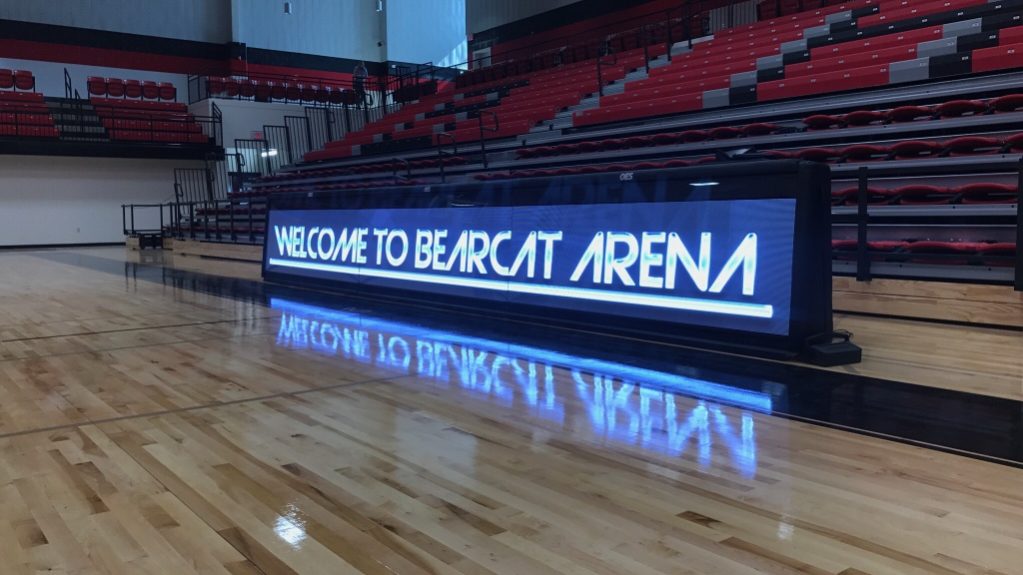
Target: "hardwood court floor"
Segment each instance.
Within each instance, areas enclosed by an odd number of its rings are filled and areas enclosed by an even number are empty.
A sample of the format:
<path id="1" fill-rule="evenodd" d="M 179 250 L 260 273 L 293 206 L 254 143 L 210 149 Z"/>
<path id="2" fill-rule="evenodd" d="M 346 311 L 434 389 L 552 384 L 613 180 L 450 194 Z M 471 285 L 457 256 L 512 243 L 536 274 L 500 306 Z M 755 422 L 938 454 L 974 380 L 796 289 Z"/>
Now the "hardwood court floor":
<path id="1" fill-rule="evenodd" d="M 267 573 L 517 573 L 643 574 L 647 573 L 1020 574 L 1023 554 L 1023 470 L 765 415 L 754 408 L 728 407 L 625 383 L 610 376 L 487 353 L 468 345 L 451 344 L 442 367 L 436 341 L 346 319 L 343 314 L 301 317 L 301 308 L 268 307 L 54 261 L 41 252 L 6 252 L 0 260 L 0 573 Z M 122 250 L 94 250 L 75 252 L 123 260 Z"/>

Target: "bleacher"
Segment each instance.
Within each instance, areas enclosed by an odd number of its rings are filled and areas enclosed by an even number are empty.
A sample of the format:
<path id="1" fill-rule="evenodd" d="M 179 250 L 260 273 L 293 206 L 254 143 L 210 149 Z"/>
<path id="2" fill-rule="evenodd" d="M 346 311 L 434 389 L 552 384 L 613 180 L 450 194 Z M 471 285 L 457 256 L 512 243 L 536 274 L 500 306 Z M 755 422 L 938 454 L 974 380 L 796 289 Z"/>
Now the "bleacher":
<path id="1" fill-rule="evenodd" d="M 35 92 L 35 79 L 32 72 L 24 70 L 13 71 L 9 69 L 0 69 L 0 136 L 27 138 L 54 138 L 58 136 L 50 110 L 46 105 L 42 94 Z"/>
<path id="2" fill-rule="evenodd" d="M 107 130 L 111 140 L 208 144 L 210 139 L 203 131 L 201 126 L 183 103 L 140 100 L 121 100 L 110 98 L 100 98 L 92 96 L 90 102 Z"/>
<path id="3" fill-rule="evenodd" d="M 304 162 L 261 181 L 243 194 L 249 200 L 273 193 L 301 193 L 438 182 L 442 164 L 449 181 L 479 181 L 653 170 L 729 161 L 729 151 L 741 150 L 750 158 L 791 158 L 832 164 L 835 270 L 851 270 L 859 256 L 855 216 L 862 201 L 874 220 L 895 223 L 871 227 L 866 248 L 871 261 L 934 277 L 971 277 L 968 272 L 939 270 L 1009 268 L 1016 260 L 1015 228 L 1023 135 L 1023 76 L 1016 46 L 1023 47 L 1023 1 L 945 0 L 924 2 L 859 0 L 793 13 L 718 32 L 687 45 L 676 44 L 670 62 L 649 69 L 647 74 L 629 74 L 644 65 L 642 49 L 634 46 L 617 55 L 621 65 L 604 68 L 619 88 L 599 97 L 593 58 L 552 66 L 530 61 L 475 71 L 442 90 L 305 155 Z M 496 142 L 488 150 L 488 166 L 471 145 L 481 137 L 477 113 L 495 112 L 502 130 L 481 135 Z M 440 133 L 453 134 L 461 145 L 458 155 L 436 153 L 448 147 Z M 408 142 L 397 158 L 381 143 Z M 648 46 L 652 58 L 663 56 L 667 48 Z M 554 129 L 554 116 L 568 120 Z M 589 95 L 590 106 L 576 106 Z"/>
<path id="4" fill-rule="evenodd" d="M 452 87 L 420 100 L 346 135 L 343 139 L 328 142 L 324 149 L 310 152 L 305 157 L 306 162 L 345 158 L 373 151 L 374 147 L 393 151 L 394 146 L 378 146 L 388 142 L 407 142 L 416 147 L 427 147 L 439 142 L 438 134 L 449 134 L 457 144 L 475 143 L 482 139 L 503 139 L 525 134 L 538 123 L 555 117 L 557 113 L 599 90 L 598 80 L 594 75 L 594 60 L 584 60 L 534 72 L 507 76 L 484 83 L 456 83 Z M 628 73 L 645 65 L 645 57 L 657 58 L 667 50 L 662 43 L 645 50 L 636 48 L 615 54 L 613 63 L 603 68 L 601 81 L 606 84 L 621 80 Z M 480 113 L 495 115 L 498 120 L 483 122 L 488 129 L 481 130 Z"/>

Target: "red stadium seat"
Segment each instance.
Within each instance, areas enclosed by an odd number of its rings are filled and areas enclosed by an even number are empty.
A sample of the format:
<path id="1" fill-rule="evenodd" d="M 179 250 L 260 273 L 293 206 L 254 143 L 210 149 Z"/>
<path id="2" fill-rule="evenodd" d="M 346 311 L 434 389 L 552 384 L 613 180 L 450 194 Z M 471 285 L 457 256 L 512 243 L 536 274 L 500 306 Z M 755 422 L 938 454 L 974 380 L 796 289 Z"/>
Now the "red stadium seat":
<path id="1" fill-rule="evenodd" d="M 257 101 L 264 102 L 270 101 L 272 92 L 272 87 L 268 81 L 255 80 L 255 92 L 254 96 Z"/>
<path id="2" fill-rule="evenodd" d="M 236 78 L 230 77 L 225 80 L 225 93 L 227 97 L 232 98 L 237 97 L 240 91 L 240 86 L 239 82 Z"/>
<path id="3" fill-rule="evenodd" d="M 719 127 L 711 130 L 709 134 L 711 138 L 716 140 L 737 138 L 743 134 L 742 129 L 731 127 Z"/>
<path id="4" fill-rule="evenodd" d="M 800 150 L 797 155 L 801 159 L 819 162 L 826 162 L 839 157 L 840 153 L 834 149 L 817 147 Z"/>
<path id="5" fill-rule="evenodd" d="M 1017 150 L 1023 149 L 1023 133 L 1019 133 L 1010 137 L 1005 140 L 1003 149 L 1006 151 Z"/>
<path id="6" fill-rule="evenodd" d="M 658 146 L 669 145 L 677 143 L 680 139 L 678 133 L 660 133 L 655 135 L 654 135 L 652 139 L 654 144 Z"/>
<path id="7" fill-rule="evenodd" d="M 891 146 L 890 151 L 894 157 L 901 159 L 935 155 L 942 150 L 942 145 L 936 142 L 926 141 L 904 141 Z"/>
<path id="8" fill-rule="evenodd" d="M 209 77 L 207 80 L 207 91 L 210 96 L 215 96 L 224 92 L 225 88 L 225 80 L 221 77 Z M 158 95 L 158 90 L 153 96 L 146 95 L 146 99 L 155 99 Z M 148 82 L 152 84 L 153 88 L 156 88 L 155 82 Z"/>
<path id="9" fill-rule="evenodd" d="M 1015 265 L 1015 257 L 1017 253 L 1017 248 L 1016 243 L 1000 242 L 998 243 L 982 243 L 977 246 L 977 252 L 982 259 L 982 262 L 987 265 L 1011 267 Z"/>
<path id="10" fill-rule="evenodd" d="M 916 184 L 899 187 L 893 191 L 899 196 L 899 203 L 906 205 L 935 205 L 951 203 L 957 196 L 956 192 L 948 188 L 928 185 L 921 185 Z"/>
<path id="11" fill-rule="evenodd" d="M 842 161 L 862 162 L 860 161 L 884 160 L 891 152 L 887 147 L 867 144 L 857 144 L 842 149 L 841 154 Z"/>
<path id="12" fill-rule="evenodd" d="M 890 121 L 900 123 L 914 121 L 920 119 L 931 119 L 935 113 L 931 108 L 922 106 L 902 106 L 888 111 L 888 117 Z"/>
<path id="13" fill-rule="evenodd" d="M 142 97 L 142 86 L 140 81 L 130 79 L 125 81 L 124 93 L 125 97 L 134 99 Z"/>
<path id="14" fill-rule="evenodd" d="M 159 96 L 159 87 L 155 81 L 144 81 L 142 84 L 142 97 L 147 100 L 156 100 Z M 220 87 L 220 91 L 223 91 L 223 84 L 221 81 Z"/>
<path id="15" fill-rule="evenodd" d="M 979 154 L 995 152 L 1002 148 L 1003 143 L 997 139 L 989 137 L 979 136 L 963 136 L 943 142 L 943 153 L 959 155 L 966 154 Z"/>
<path id="16" fill-rule="evenodd" d="M 167 82 L 161 82 L 159 85 L 159 99 L 162 101 L 176 101 L 176 97 L 177 93 L 176 88 L 173 83 Z"/>
<path id="17" fill-rule="evenodd" d="M 679 139 L 683 142 L 689 143 L 706 141 L 709 137 L 709 133 L 704 130 L 688 130 L 679 134 Z"/>
<path id="18" fill-rule="evenodd" d="M 1012 204 L 1018 201 L 1018 191 L 1016 186 L 996 183 L 972 183 L 960 187 L 955 191 L 960 197 L 963 204 Z"/>
<path id="19" fill-rule="evenodd" d="M 274 81 L 271 86 L 270 95 L 271 100 L 284 100 L 286 97 L 286 84 L 278 81 Z"/>
<path id="20" fill-rule="evenodd" d="M 773 134 L 781 129 L 778 125 L 770 123 L 754 123 L 741 127 L 743 134 L 747 136 L 760 136 Z"/>
<path id="21" fill-rule="evenodd" d="M 960 117 L 965 115 L 978 114 L 985 112 L 988 106 L 984 103 L 976 100 L 954 100 L 944 103 L 938 106 L 935 111 L 937 115 L 943 118 Z"/>
<path id="22" fill-rule="evenodd" d="M 124 80 L 113 78 L 107 78 L 106 83 L 107 89 L 107 93 L 110 97 L 119 98 L 124 96 L 125 88 Z"/>
<path id="23" fill-rule="evenodd" d="M 884 113 L 875 111 L 854 111 L 843 116 L 844 123 L 849 126 L 864 126 L 877 123 L 883 123 L 887 117 Z"/>
<path id="24" fill-rule="evenodd" d="M 239 81 L 239 96 L 243 98 L 252 98 L 255 96 L 256 90 L 255 82 L 250 79 L 244 79 Z"/>
<path id="25" fill-rule="evenodd" d="M 808 129 L 815 130 L 829 129 L 829 128 L 841 126 L 842 122 L 841 118 L 837 116 L 818 114 L 806 118 L 802 121 L 807 127 Z"/>
<path id="26" fill-rule="evenodd" d="M 641 135 L 639 136 L 633 136 L 625 138 L 624 144 L 626 149 L 640 148 L 654 145 L 653 136 Z"/>
<path id="27" fill-rule="evenodd" d="M 871 186 L 867 188 L 867 202 L 871 205 L 881 205 L 890 204 L 897 200 L 898 196 L 894 190 Z M 858 205 L 858 187 L 849 187 L 836 192 L 832 191 L 832 203 L 837 203 L 838 200 L 847 205 Z"/>
<path id="28" fill-rule="evenodd" d="M 673 168 L 686 167 L 692 165 L 691 161 L 683 159 L 671 159 L 662 163 L 664 168 Z"/>
<path id="29" fill-rule="evenodd" d="M 34 76 L 30 71 L 22 70 L 15 70 L 14 75 L 15 89 L 24 91 L 35 90 L 35 80 Z"/>
<path id="30" fill-rule="evenodd" d="M 107 87 L 106 80 L 101 77 L 89 77 L 87 81 L 87 90 L 90 95 L 97 96 L 107 96 Z M 13 87 L 13 74 L 10 79 Z"/>
<path id="31" fill-rule="evenodd" d="M 920 241 L 907 243 L 905 250 L 912 256 L 909 261 L 917 263 L 954 265 L 964 265 L 970 261 L 969 256 L 978 252 L 980 246 L 974 243 L 964 242 Z"/>
<path id="32" fill-rule="evenodd" d="M 1012 94 L 993 99 L 989 104 L 990 108 L 997 112 L 1009 112 L 1016 111 L 1023 108 L 1023 94 Z"/>

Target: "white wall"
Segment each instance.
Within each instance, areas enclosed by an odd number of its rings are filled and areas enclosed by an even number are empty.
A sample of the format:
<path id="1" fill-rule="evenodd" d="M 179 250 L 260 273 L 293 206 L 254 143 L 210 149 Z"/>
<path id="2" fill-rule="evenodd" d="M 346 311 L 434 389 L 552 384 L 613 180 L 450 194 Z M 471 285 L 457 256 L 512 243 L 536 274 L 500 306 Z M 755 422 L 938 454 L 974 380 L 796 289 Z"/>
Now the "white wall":
<path id="1" fill-rule="evenodd" d="M 283 0 L 232 0 L 232 32 L 234 41 L 245 43 L 248 47 L 378 62 L 383 60 L 383 51 L 376 43 L 383 42 L 386 31 L 384 27 L 383 13 L 376 12 L 376 0 L 291 0 L 292 14 L 283 14 Z"/>
<path id="2" fill-rule="evenodd" d="M 179 160 L 150 160 L 29 156 L 6 156 L 0 156 L 0 172 L 3 176 L 0 186 L 0 246 L 116 242 L 123 241 L 121 211 L 121 204 L 166 202 L 173 199 L 173 172 L 175 168 L 202 167 L 202 163 Z M 140 212 L 137 222 L 145 223 L 147 215 Z M 149 225 L 156 225 L 155 211 L 147 216 L 153 220 Z"/>
<path id="3" fill-rule="evenodd" d="M 103 67 L 6 58 L 0 58 L 0 67 L 12 69 L 24 69 L 32 71 L 36 79 L 36 91 L 52 97 L 63 97 L 65 93 L 63 72 L 66 67 L 72 79 L 72 87 L 78 90 L 82 97 L 88 97 L 87 84 L 88 77 L 93 76 L 126 79 L 149 80 L 157 82 L 172 82 L 178 90 L 178 102 L 188 102 L 187 75 L 156 72 L 141 70 Z"/>
<path id="4" fill-rule="evenodd" d="M 436 65 L 446 67 L 464 63 L 468 60 L 466 30 L 465 0 L 389 0 L 386 6 L 386 25 L 387 29 L 386 58 L 393 61 L 417 63 L 432 62 Z"/>
<path id="5" fill-rule="evenodd" d="M 190 111 L 197 115 L 211 115 L 211 103 L 215 102 L 223 115 L 223 130 L 225 147 L 233 147 L 234 139 L 251 139 L 253 131 L 261 131 L 264 125 L 284 125 L 284 116 L 304 116 L 304 106 L 293 104 L 264 103 L 237 100 L 215 99 L 213 100 L 204 100 L 190 106 Z"/>
<path id="6" fill-rule="evenodd" d="M 216 43 L 230 42 L 231 0 L 0 0 L 0 19 L 5 19 L 146 35 Z"/>
<path id="7" fill-rule="evenodd" d="M 581 0 L 465 0 L 466 8 L 467 32 L 476 33 L 542 13 L 575 3 Z"/>

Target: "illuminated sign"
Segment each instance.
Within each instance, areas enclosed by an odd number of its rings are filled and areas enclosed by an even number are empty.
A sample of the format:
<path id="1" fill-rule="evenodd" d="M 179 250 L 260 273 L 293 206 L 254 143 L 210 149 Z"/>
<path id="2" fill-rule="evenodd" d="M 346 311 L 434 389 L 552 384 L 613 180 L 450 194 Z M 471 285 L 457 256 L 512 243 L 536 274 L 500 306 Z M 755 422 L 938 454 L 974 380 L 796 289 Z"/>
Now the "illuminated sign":
<path id="1" fill-rule="evenodd" d="M 714 344 L 756 353 L 795 355 L 811 336 L 831 331 L 830 222 L 827 167 L 803 162 L 754 162 L 731 165 L 636 173 L 629 179 L 616 174 L 311 194 L 282 194 L 271 199 L 262 270 L 267 281 L 337 287 L 367 295 L 385 294 L 440 306 L 476 307 L 498 314 L 524 316 L 554 323 L 588 324 L 604 332 L 630 333 L 657 340 Z"/>
<path id="2" fill-rule="evenodd" d="M 603 438 L 677 456 L 691 450 L 701 465 L 712 467 L 714 451 L 729 453 L 731 465 L 749 477 L 756 473 L 756 438 L 753 412 L 771 412 L 772 396 L 764 391 L 740 389 L 705 380 L 597 359 L 575 356 L 551 350 L 475 337 L 274 298 L 270 306 L 281 313 L 276 344 L 291 349 L 302 349 L 416 376 L 415 382 L 463 392 L 479 400 L 495 403 L 574 431 L 585 429 Z M 566 401 L 583 406 L 583 411 L 565 410 Z M 721 407 L 718 402 L 738 406 L 741 411 Z M 556 377 L 557 370 L 565 370 L 571 377 Z M 694 396 L 692 400 L 676 393 Z"/>
<path id="3" fill-rule="evenodd" d="M 301 275 L 343 278 L 347 281 L 541 305 L 713 326 L 739 325 L 778 335 L 787 334 L 789 299 L 788 271 L 791 267 L 795 199 L 681 202 L 565 206 L 479 207 L 455 209 L 296 210 L 272 213 L 266 258 L 267 270 L 286 269 Z"/>

